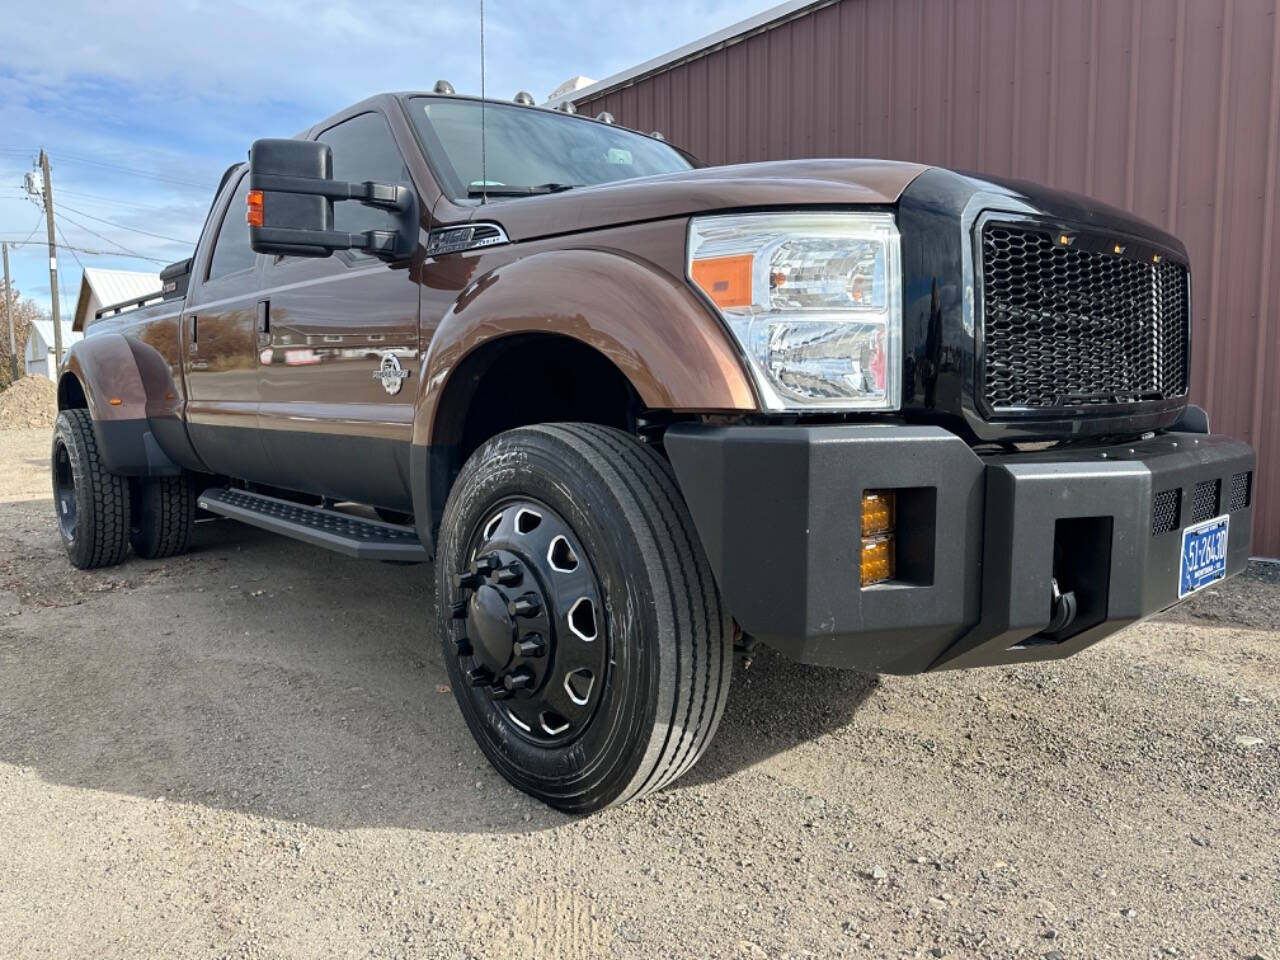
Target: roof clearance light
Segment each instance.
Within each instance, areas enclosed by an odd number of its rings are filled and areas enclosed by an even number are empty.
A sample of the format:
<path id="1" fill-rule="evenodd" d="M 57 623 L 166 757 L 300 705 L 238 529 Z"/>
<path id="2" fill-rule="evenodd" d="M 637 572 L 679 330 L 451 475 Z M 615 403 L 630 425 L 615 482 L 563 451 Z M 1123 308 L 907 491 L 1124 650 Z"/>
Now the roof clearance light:
<path id="1" fill-rule="evenodd" d="M 249 191 L 246 197 L 246 223 L 252 227 L 260 227 L 264 226 L 263 205 L 263 192 L 257 189 Z"/>
<path id="2" fill-rule="evenodd" d="M 455 95 L 455 90 L 451 83 L 446 80 L 437 80 L 433 88 L 433 93 L 440 95 Z"/>
<path id="3" fill-rule="evenodd" d="M 515 104 L 523 106 L 535 106 L 536 104 L 532 95 L 526 91 L 518 91 L 513 100 Z"/>
<path id="4" fill-rule="evenodd" d="M 566 100 L 557 105 L 554 109 L 567 114 L 575 114 L 578 112 L 575 104 L 571 101 Z"/>
<path id="5" fill-rule="evenodd" d="M 615 123 L 615 118 L 609 111 L 602 111 L 597 115 L 595 119 L 600 122 L 611 125 Z"/>

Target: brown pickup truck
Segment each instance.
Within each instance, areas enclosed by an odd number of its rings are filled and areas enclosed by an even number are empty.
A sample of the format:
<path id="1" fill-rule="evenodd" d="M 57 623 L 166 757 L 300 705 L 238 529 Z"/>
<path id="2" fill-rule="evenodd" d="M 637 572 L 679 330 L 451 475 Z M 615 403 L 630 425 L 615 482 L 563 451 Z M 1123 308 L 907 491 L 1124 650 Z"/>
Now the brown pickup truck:
<path id="1" fill-rule="evenodd" d="M 1175 238 L 1117 209 L 1038 186 L 905 163 L 831 158 L 708 168 L 657 136 L 556 110 L 462 97 L 441 85 L 433 92 L 377 95 L 288 140 L 260 140 L 223 178 L 192 259 L 165 270 L 163 302 L 104 308 L 62 366 L 51 468 L 61 532 L 72 563 L 87 568 L 184 550 L 198 515 L 226 516 L 363 559 L 434 563 L 435 621 L 420 624 L 423 637 L 439 636 L 456 700 L 482 750 L 511 783 L 561 809 L 586 812 L 659 789 L 690 768 L 708 746 L 724 708 L 735 650 L 763 642 L 807 663 L 897 674 L 1066 657 L 1244 567 L 1249 553 L 1255 455 L 1248 445 L 1209 433 L 1207 415 L 1189 402 L 1191 300 L 1186 248 Z"/>

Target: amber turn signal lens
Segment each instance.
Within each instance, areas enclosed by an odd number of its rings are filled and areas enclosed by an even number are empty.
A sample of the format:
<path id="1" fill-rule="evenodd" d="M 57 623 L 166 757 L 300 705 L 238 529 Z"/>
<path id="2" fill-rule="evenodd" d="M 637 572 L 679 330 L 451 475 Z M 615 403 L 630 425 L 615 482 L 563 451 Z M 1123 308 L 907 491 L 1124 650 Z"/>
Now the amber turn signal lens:
<path id="1" fill-rule="evenodd" d="M 869 490 L 863 492 L 861 531 L 863 538 L 891 532 L 894 528 L 895 498 L 893 492 Z"/>
<path id="2" fill-rule="evenodd" d="M 892 535 L 862 539 L 861 566 L 861 585 L 866 586 L 892 579 L 894 575 L 894 539 Z"/>
<path id="3" fill-rule="evenodd" d="M 246 197 L 246 222 L 252 227 L 262 227 L 264 223 L 263 214 L 263 191 L 254 189 L 249 191 Z"/>
<path id="4" fill-rule="evenodd" d="M 749 306 L 752 302 L 752 277 L 753 255 L 737 255 L 694 260 L 691 265 L 691 275 L 694 282 L 717 306 L 723 308 Z"/>

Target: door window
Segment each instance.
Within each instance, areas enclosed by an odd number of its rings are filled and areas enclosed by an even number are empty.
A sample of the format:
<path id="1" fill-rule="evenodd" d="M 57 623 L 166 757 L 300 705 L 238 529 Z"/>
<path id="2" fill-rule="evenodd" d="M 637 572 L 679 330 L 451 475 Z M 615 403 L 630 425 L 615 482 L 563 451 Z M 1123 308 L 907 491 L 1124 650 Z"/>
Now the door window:
<path id="1" fill-rule="evenodd" d="M 250 269 L 254 266 L 257 255 L 250 246 L 248 225 L 245 218 L 248 175 L 242 175 L 234 192 L 232 199 L 225 212 L 215 242 L 206 281 L 212 281 Z"/>
<path id="2" fill-rule="evenodd" d="M 369 180 L 387 183 L 410 183 L 410 176 L 385 118 L 379 113 L 371 112 L 358 115 L 326 130 L 317 140 L 330 146 L 333 157 L 333 178 L 338 181 L 362 182 Z M 334 230 L 356 233 L 372 229 L 395 229 L 397 224 L 392 213 L 352 201 L 334 204 Z"/>

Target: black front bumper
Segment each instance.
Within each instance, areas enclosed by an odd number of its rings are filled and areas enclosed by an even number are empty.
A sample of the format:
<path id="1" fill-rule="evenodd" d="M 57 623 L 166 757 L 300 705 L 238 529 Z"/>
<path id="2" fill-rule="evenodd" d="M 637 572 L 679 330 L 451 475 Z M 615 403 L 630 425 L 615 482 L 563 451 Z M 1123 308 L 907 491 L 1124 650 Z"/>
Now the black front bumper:
<path id="1" fill-rule="evenodd" d="M 889 674 L 1062 658 L 1177 602 L 1182 530 L 1194 521 L 1193 491 L 1200 482 L 1217 480 L 1218 515 L 1230 513 L 1227 575 L 1243 570 L 1250 552 L 1251 502 L 1229 510 L 1233 477 L 1254 471 L 1255 452 L 1245 443 L 1205 434 L 1167 433 L 1136 443 L 979 456 L 957 436 L 938 427 L 877 425 L 791 426 L 715 426 L 684 424 L 670 427 L 664 442 L 724 598 L 743 631 L 801 661 Z M 861 494 L 869 488 L 897 491 L 897 579 L 865 588 L 860 585 Z M 1051 580 L 1077 595 L 1080 611 L 1071 627 L 1050 636 Z M 1153 496 L 1174 489 L 1179 517 L 1166 532 L 1153 533 Z"/>

